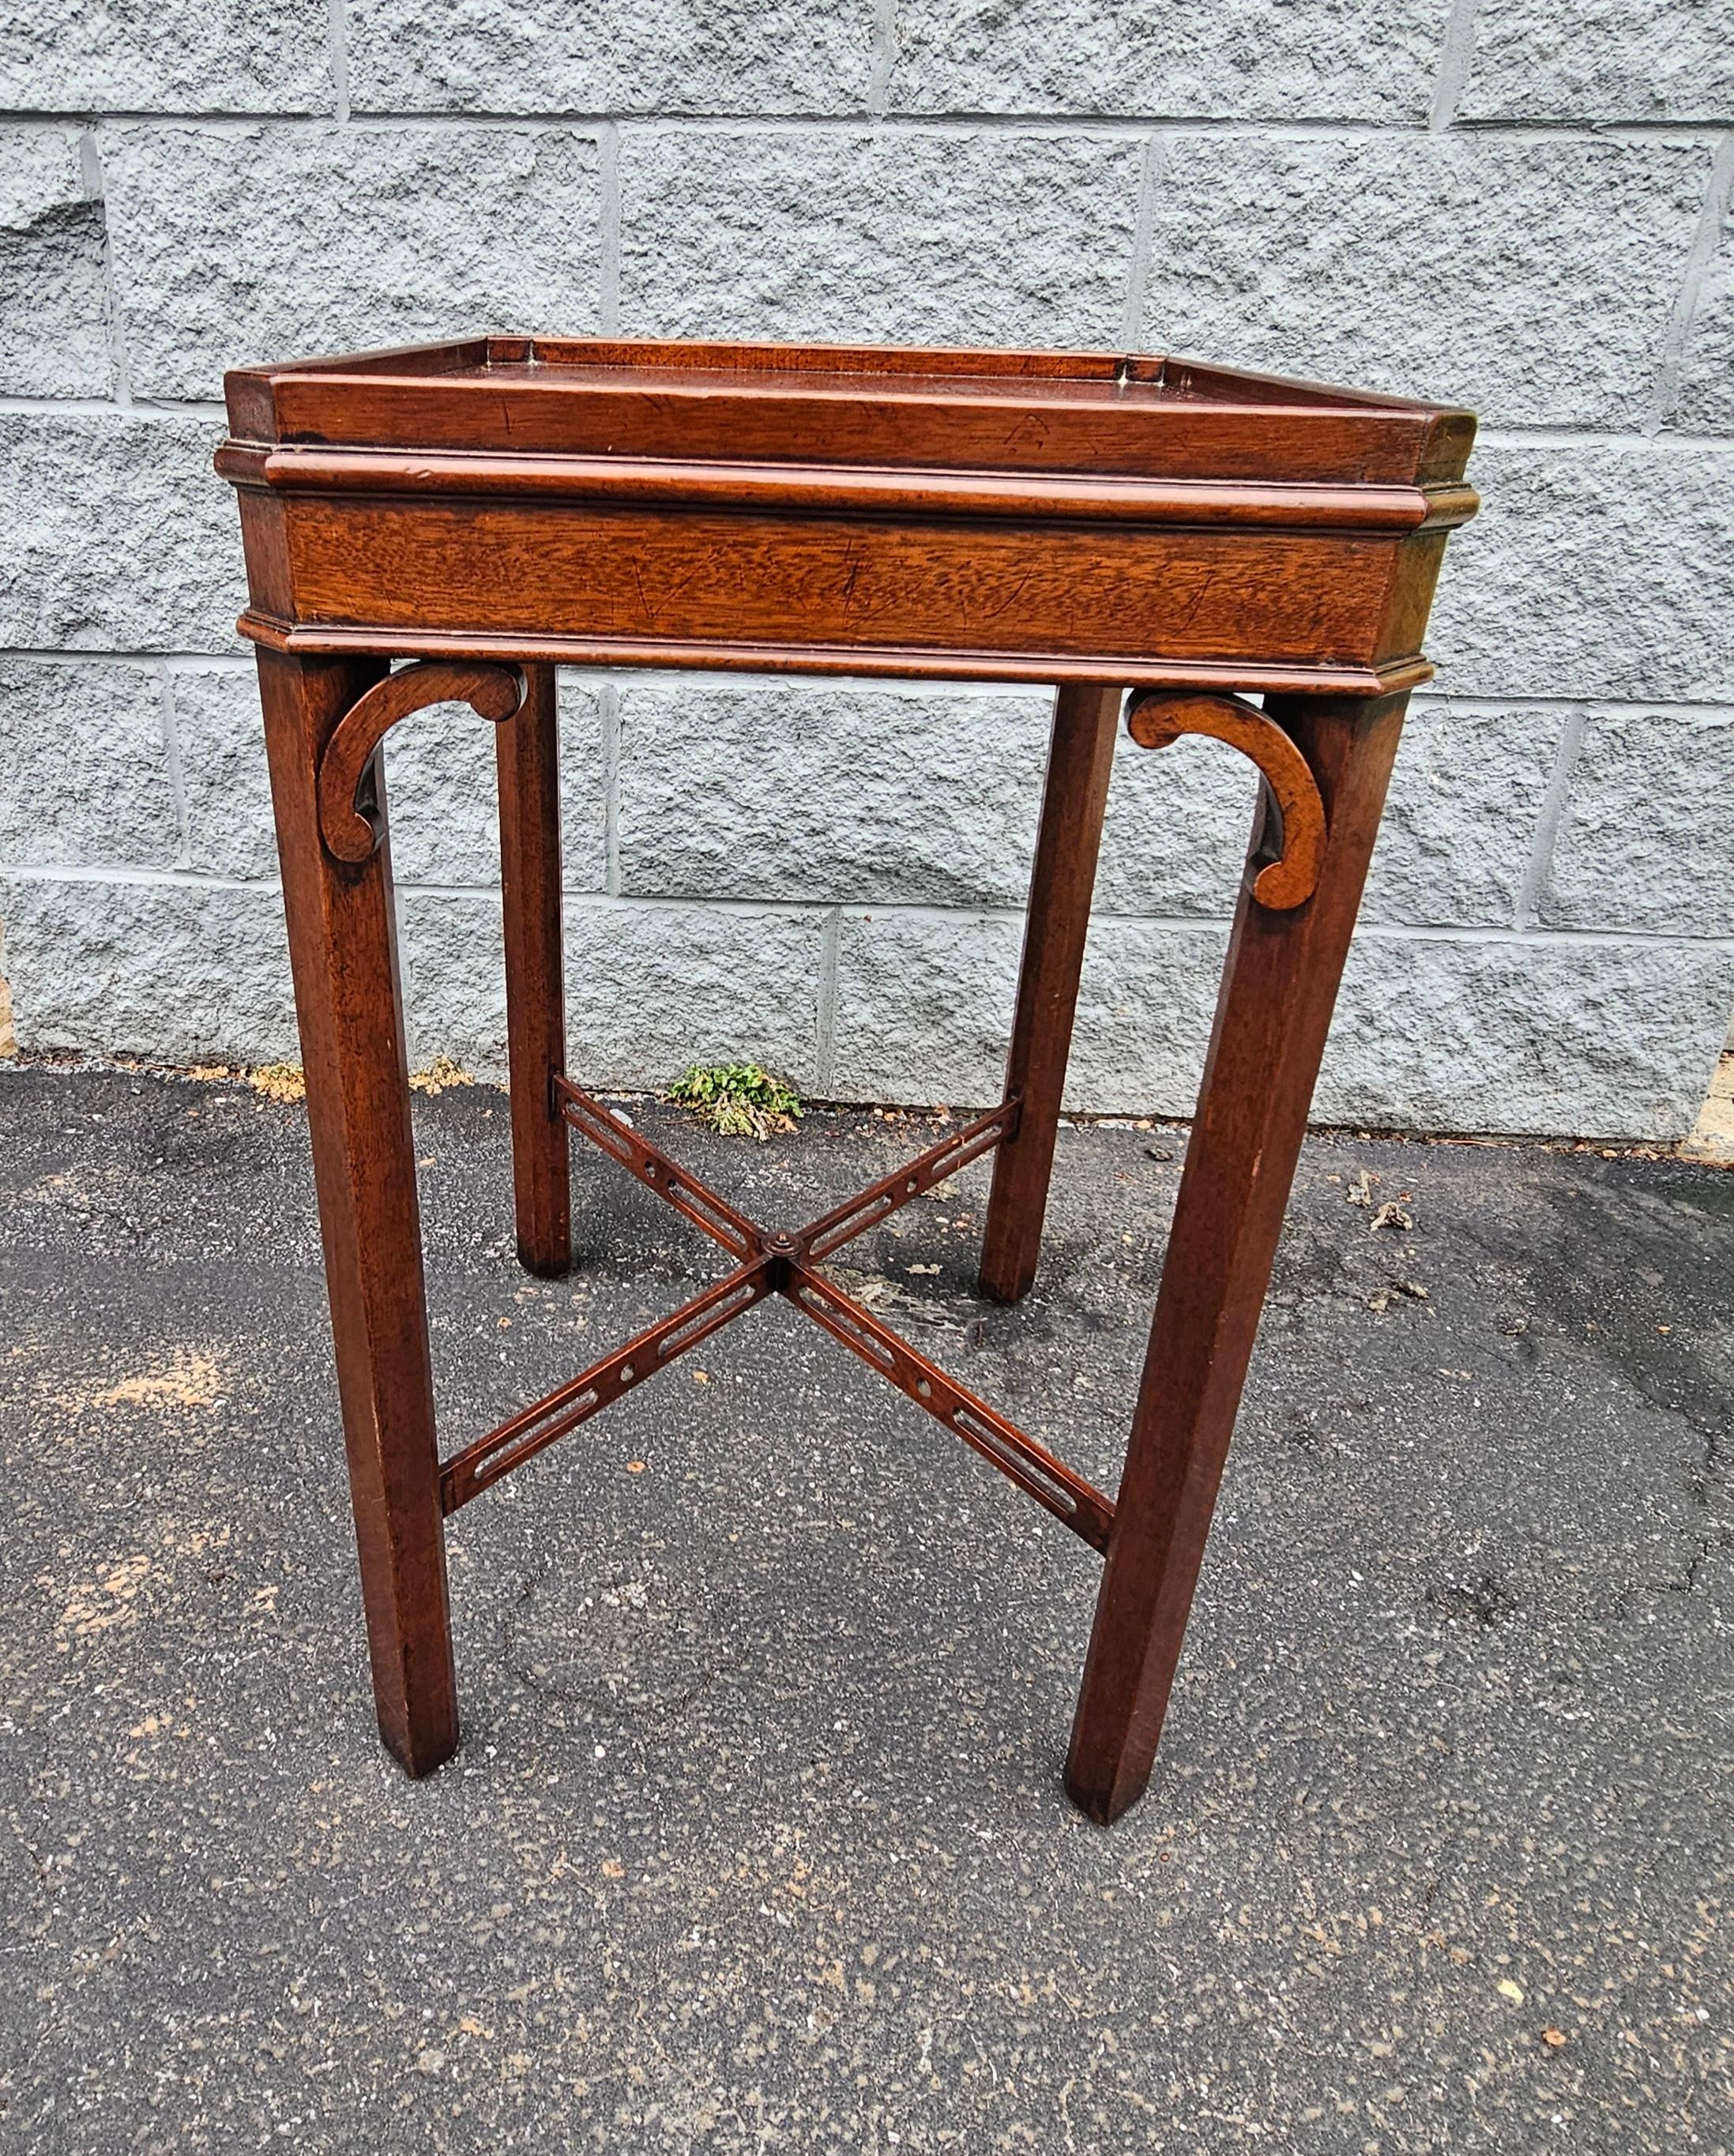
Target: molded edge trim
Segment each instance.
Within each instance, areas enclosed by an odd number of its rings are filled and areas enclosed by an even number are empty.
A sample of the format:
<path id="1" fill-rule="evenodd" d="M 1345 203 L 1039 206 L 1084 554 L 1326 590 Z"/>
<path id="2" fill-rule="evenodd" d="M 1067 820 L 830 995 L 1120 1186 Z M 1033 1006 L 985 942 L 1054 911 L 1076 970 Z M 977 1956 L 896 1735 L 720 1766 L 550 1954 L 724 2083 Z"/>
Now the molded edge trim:
<path id="1" fill-rule="evenodd" d="M 956 649 L 664 640 L 342 624 L 298 624 L 249 608 L 236 623 L 242 637 L 267 648 L 298 655 L 469 658 L 509 665 L 526 661 L 587 667 L 674 669 L 1057 685 L 1060 681 L 1090 681 L 1141 688 L 1187 689 L 1375 697 L 1408 690 L 1434 676 L 1434 666 L 1418 653 L 1388 658 L 1376 667 L 1328 663 L 1312 667 L 1244 656 L 1184 662 L 1079 652 L 1011 653 Z"/>
<path id="2" fill-rule="evenodd" d="M 1127 478 L 821 465 L 686 463 L 658 459 L 262 446 L 229 440 L 215 454 L 216 470 L 233 483 L 278 492 L 627 501 L 705 510 L 728 507 L 813 514 L 837 513 L 1245 527 L 1327 533 L 1397 533 L 1456 526 L 1475 514 L 1480 496 L 1464 482 L 1425 486 L 1262 483 Z"/>

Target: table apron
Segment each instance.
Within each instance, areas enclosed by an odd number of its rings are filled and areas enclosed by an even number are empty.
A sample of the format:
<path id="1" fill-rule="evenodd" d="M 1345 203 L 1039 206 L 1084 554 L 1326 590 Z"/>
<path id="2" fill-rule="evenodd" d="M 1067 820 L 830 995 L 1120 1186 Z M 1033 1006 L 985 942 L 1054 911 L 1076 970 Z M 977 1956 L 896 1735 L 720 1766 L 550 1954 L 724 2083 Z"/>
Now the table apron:
<path id="1" fill-rule="evenodd" d="M 416 636 L 431 650 L 449 639 L 513 639 L 668 651 L 813 654 L 908 654 L 918 671 L 924 656 L 961 654 L 972 671 L 1059 660 L 1100 662 L 1131 678 L 1166 666 L 1212 670 L 1249 664 L 1370 690 L 1422 665 L 1415 650 L 1392 651 L 1393 593 L 1413 580 L 1429 589 L 1444 531 L 1398 536 L 1176 528 L 678 512 L 563 503 L 295 497 L 259 503 L 279 526 L 285 580 L 265 602 L 289 633 L 365 630 Z"/>

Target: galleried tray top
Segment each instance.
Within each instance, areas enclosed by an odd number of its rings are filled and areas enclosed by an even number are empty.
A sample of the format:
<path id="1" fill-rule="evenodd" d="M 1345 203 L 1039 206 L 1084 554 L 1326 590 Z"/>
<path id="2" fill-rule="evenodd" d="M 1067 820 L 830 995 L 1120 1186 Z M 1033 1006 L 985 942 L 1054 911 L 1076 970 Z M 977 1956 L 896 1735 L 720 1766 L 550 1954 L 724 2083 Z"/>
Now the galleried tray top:
<path id="1" fill-rule="evenodd" d="M 493 337 L 233 372 L 225 382 L 231 432 L 217 465 L 241 490 L 252 599 L 243 631 L 274 647 L 900 674 L 1379 693 L 1426 677 L 1418 642 L 1444 536 L 1476 506 L 1462 478 L 1475 424 L 1466 411 L 1144 355 L 905 350 Z"/>

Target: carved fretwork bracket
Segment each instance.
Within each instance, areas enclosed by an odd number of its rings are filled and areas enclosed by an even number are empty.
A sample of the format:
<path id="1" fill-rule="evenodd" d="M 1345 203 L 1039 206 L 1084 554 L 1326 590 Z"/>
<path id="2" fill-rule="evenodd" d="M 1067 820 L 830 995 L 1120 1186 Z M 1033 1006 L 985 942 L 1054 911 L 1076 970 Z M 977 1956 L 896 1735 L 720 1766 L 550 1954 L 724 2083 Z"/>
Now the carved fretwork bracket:
<path id="1" fill-rule="evenodd" d="M 1243 698 L 1218 694 L 1159 690 L 1133 697 L 1127 713 L 1127 731 L 1145 748 L 1163 748 L 1184 733 L 1206 736 L 1226 742 L 1248 757 L 1260 770 L 1280 816 L 1280 852 L 1258 873 L 1252 892 L 1259 903 L 1274 910 L 1290 910 L 1310 899 L 1318 882 L 1326 836 L 1326 818 L 1318 788 L 1306 759 L 1288 734 L 1273 720 Z"/>
<path id="2" fill-rule="evenodd" d="M 379 844 L 381 831 L 372 779 L 373 759 L 383 737 L 397 721 L 418 710 L 448 701 L 469 703 L 480 716 L 497 724 L 516 716 L 526 692 L 524 677 L 515 666 L 478 662 L 424 661 L 389 675 L 363 694 L 339 721 L 323 752 L 318 778 L 320 824 L 326 846 L 336 859 L 357 864 L 367 860 Z"/>

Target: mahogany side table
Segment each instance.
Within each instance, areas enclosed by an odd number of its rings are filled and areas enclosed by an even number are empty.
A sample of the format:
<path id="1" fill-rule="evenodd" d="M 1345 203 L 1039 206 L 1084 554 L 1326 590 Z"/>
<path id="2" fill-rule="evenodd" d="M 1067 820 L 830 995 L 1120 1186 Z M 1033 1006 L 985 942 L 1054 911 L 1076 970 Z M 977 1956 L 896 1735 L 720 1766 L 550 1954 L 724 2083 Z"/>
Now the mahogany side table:
<path id="1" fill-rule="evenodd" d="M 216 462 L 239 493 L 274 799 L 375 1697 L 384 1742 L 411 1775 L 431 1771 L 459 1743 L 443 1521 L 447 1515 L 768 1295 L 782 1295 L 1105 1556 L 1066 1772 L 1071 1797 L 1104 1824 L 1137 1800 L 1149 1777 L 1408 691 L 1431 672 L 1419 649 L 1447 533 L 1477 506 L 1463 476 L 1475 423 L 1465 412 L 1152 357 L 487 338 L 228 374 L 229 437 Z M 1058 684 L 1004 1098 L 956 1135 L 798 1231 L 767 1230 L 608 1112 L 565 1072 L 554 667 L 560 661 Z M 979 1279 L 983 1295 L 1013 1301 L 1034 1280 L 1115 737 L 1123 701 L 1132 738 L 1155 749 L 1188 732 L 1218 737 L 1253 760 L 1264 779 L 1121 1486 L 1111 1500 L 952 1379 L 826 1277 L 826 1256 L 972 1158 L 994 1157 Z M 720 1244 L 731 1263 L 716 1283 L 548 1396 L 442 1460 L 437 1448 L 380 743 L 398 721 L 443 700 L 464 700 L 496 727 L 517 1252 L 531 1272 L 556 1276 L 569 1265 L 568 1131 L 587 1137 Z"/>

